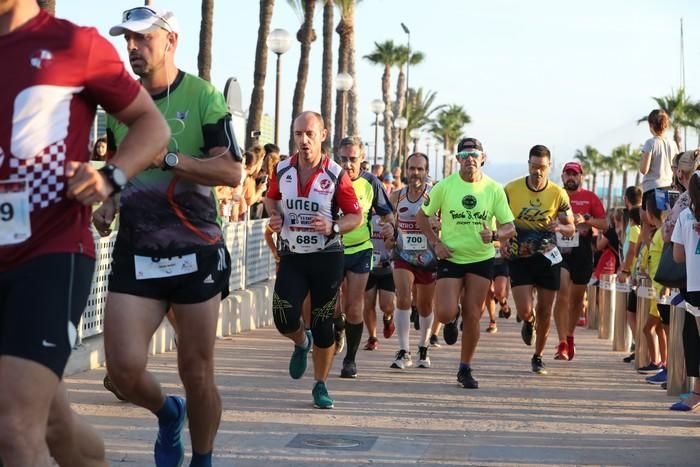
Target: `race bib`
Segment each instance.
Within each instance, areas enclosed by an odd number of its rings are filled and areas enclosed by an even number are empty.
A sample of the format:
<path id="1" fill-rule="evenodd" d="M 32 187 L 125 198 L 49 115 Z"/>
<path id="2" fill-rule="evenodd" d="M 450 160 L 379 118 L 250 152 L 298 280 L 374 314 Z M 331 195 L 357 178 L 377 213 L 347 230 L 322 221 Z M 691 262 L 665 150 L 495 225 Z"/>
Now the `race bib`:
<path id="1" fill-rule="evenodd" d="M 187 255 L 163 258 L 140 256 L 134 255 L 135 271 L 135 275 L 137 280 L 180 276 L 194 272 L 198 270 L 196 254 L 189 254 Z"/>
<path id="2" fill-rule="evenodd" d="M 373 251 L 372 256 L 372 268 L 376 267 L 381 264 L 381 253 L 379 252 Z"/>
<path id="3" fill-rule="evenodd" d="M 554 247 L 542 254 L 549 260 L 552 265 L 555 265 L 562 262 L 563 259 L 559 250 L 557 247 Z"/>
<path id="4" fill-rule="evenodd" d="M 309 253 L 322 250 L 324 246 L 325 238 L 323 235 L 317 232 L 309 230 L 296 230 L 291 231 L 290 246 L 291 250 L 296 253 Z"/>
<path id="5" fill-rule="evenodd" d="M 600 280 L 599 283 L 599 289 L 604 290 L 612 291 L 613 289 L 612 283 L 608 281 Z"/>
<path id="6" fill-rule="evenodd" d="M 426 250 L 428 247 L 427 241 L 427 237 L 420 233 L 410 233 L 402 232 L 402 243 L 403 249 L 410 251 L 422 250 Z"/>
<path id="7" fill-rule="evenodd" d="M 639 298 L 648 299 L 654 299 L 656 295 L 654 289 L 650 287 L 641 287 L 641 286 L 637 288 L 637 295 Z"/>
<path id="8" fill-rule="evenodd" d="M 625 293 L 629 293 L 631 289 L 629 284 L 627 283 L 623 283 L 617 282 L 616 284 L 616 288 L 617 292 Z"/>
<path id="9" fill-rule="evenodd" d="M 495 259 L 502 258 L 502 256 L 500 248 L 495 248 Z"/>
<path id="10" fill-rule="evenodd" d="M 17 182 L 0 182 L 0 245 L 8 245 L 20 243 L 31 237 L 30 213 L 29 192 L 25 181 Z"/>
<path id="11" fill-rule="evenodd" d="M 579 232 L 575 232 L 574 236 L 568 237 L 563 236 L 560 232 L 556 232 L 556 246 L 563 248 L 574 248 L 579 246 Z"/>

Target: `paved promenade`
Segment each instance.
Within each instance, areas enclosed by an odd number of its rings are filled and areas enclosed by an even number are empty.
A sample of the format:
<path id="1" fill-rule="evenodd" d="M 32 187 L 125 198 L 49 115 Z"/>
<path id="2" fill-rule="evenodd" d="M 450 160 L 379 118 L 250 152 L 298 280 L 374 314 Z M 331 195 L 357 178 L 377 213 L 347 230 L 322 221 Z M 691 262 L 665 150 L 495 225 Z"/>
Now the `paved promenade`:
<path id="1" fill-rule="evenodd" d="M 310 370 L 302 380 L 292 381 L 286 372 L 292 345 L 271 329 L 253 331 L 217 342 L 216 366 L 224 410 L 215 450 L 215 466 L 323 466 L 380 465 L 384 466 L 523 465 L 700 465 L 700 413 L 678 413 L 667 410 L 675 400 L 658 387 L 650 385 L 627 364 L 620 362 L 623 354 L 610 351 L 611 344 L 597 339 L 592 330 L 577 329 L 577 353 L 574 362 L 553 361 L 555 338 L 544 356 L 550 374 L 542 377 L 529 372 L 532 350 L 523 344 L 514 318 L 499 321 L 498 334 L 482 334 L 474 368 L 481 389 L 463 390 L 456 382 L 459 346 L 444 346 L 431 352 L 433 369 L 390 370 L 389 366 L 397 344 L 396 336 L 387 341 L 380 337 L 379 351 L 358 351 L 358 380 L 339 379 L 341 358 L 336 359 L 328 387 L 337 408 L 326 411 L 312 409 Z M 146 411 L 118 401 L 102 388 L 103 370 L 93 370 L 66 378 L 72 403 L 105 437 L 110 465 L 152 466 L 152 444 L 156 435 L 156 419 Z M 177 375 L 175 353 L 167 353 L 151 359 L 150 366 L 169 392 L 184 394 Z M 412 330 L 412 346 L 418 335 Z"/>

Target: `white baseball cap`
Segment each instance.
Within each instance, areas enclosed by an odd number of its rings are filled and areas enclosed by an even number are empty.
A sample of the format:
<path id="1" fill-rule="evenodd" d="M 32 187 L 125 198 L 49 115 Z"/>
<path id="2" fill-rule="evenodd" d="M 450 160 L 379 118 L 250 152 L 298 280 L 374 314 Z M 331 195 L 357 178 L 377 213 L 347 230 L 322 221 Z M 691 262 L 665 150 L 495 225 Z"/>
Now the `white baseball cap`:
<path id="1" fill-rule="evenodd" d="M 124 11 L 122 15 L 122 23 L 110 28 L 109 33 L 112 36 L 116 36 L 121 35 L 128 31 L 139 33 L 144 33 L 151 32 L 159 28 L 170 32 L 179 33 L 179 23 L 173 12 L 169 11 L 154 9 L 150 7 L 140 6 Z"/>

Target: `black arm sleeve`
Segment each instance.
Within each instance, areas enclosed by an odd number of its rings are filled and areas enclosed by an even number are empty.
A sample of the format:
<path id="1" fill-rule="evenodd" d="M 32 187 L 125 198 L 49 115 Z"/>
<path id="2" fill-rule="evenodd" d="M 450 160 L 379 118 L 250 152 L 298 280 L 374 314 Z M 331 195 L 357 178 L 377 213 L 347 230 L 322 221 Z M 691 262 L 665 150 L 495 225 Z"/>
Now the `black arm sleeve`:
<path id="1" fill-rule="evenodd" d="M 202 127 L 204 142 L 204 146 L 202 150 L 204 154 L 208 154 L 210 149 L 216 147 L 227 147 L 231 153 L 235 161 L 239 162 L 243 161 L 242 153 L 235 136 L 230 115 L 227 115 L 214 124 L 207 124 Z"/>

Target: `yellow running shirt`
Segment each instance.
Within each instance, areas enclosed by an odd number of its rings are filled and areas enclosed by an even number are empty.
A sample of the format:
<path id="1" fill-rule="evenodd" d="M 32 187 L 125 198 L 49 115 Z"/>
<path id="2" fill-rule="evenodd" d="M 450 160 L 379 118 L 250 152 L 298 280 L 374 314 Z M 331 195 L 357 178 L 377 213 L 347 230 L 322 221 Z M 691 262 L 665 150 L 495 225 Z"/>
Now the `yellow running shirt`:
<path id="1" fill-rule="evenodd" d="M 527 176 L 510 182 L 505 186 L 505 190 L 511 210 L 515 218 L 514 224 L 516 228 L 517 236 L 511 239 L 510 253 L 513 258 L 520 258 L 532 256 L 542 249 L 543 243 L 556 244 L 555 234 L 546 229 L 552 220 L 556 220 L 560 214 L 569 216 L 573 215 L 568 195 L 563 188 L 549 180 L 544 188 L 539 191 L 532 190 L 526 183 Z"/>
<path id="2" fill-rule="evenodd" d="M 448 261 L 458 264 L 468 264 L 487 260 L 495 256 L 493 243 L 484 244 L 479 233 L 483 230 L 483 224 L 492 225 L 494 216 L 500 224 L 512 222 L 513 218 L 502 186 L 485 175 L 479 182 L 473 183 L 465 182 L 457 171 L 434 186 L 422 208 L 423 212 L 429 217 L 441 210 L 441 241 L 454 252 Z"/>

